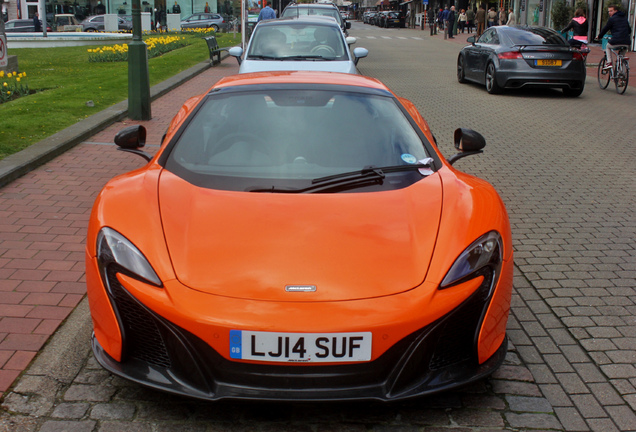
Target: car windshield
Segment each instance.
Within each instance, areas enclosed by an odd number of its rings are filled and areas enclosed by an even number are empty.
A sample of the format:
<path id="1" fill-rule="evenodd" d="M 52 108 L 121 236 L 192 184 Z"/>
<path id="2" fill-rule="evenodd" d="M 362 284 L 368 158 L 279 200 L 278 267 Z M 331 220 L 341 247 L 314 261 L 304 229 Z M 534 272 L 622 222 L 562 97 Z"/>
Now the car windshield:
<path id="1" fill-rule="evenodd" d="M 319 7 L 288 7 L 283 11 L 282 18 L 291 18 L 299 16 L 324 16 L 331 17 L 335 18 L 338 23 L 342 26 L 342 18 L 338 10 L 334 8 L 328 7 L 323 8 Z"/>
<path id="2" fill-rule="evenodd" d="M 304 24 L 296 25 L 258 26 L 250 42 L 246 59 L 287 60 L 313 60 L 317 59 L 330 60 L 348 60 L 347 49 L 343 39 L 341 30 L 335 25 L 331 26 Z"/>
<path id="3" fill-rule="evenodd" d="M 317 90 L 274 90 L 247 92 L 234 92 L 209 96 L 179 136 L 166 162 L 166 169 L 197 185 L 218 189 L 241 190 L 276 187 L 304 188 L 316 179 L 361 170 L 368 167 L 388 167 L 405 166 L 405 172 L 398 169 L 382 187 L 386 189 L 405 187 L 422 178 L 422 174 L 408 168 L 429 156 L 423 145 L 423 136 L 417 133 L 392 96 L 334 90 L 330 88 Z"/>
<path id="4" fill-rule="evenodd" d="M 529 27 L 525 28 L 521 27 L 511 27 L 506 29 L 505 34 L 511 40 L 514 45 L 567 45 L 567 44 L 560 34 L 548 28 L 536 27 Z"/>

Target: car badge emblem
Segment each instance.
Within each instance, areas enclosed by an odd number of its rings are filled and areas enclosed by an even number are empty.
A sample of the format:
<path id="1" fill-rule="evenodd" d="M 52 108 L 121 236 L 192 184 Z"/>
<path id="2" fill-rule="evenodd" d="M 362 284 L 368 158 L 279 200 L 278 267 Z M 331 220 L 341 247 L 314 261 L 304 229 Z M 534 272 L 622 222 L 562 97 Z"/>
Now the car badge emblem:
<path id="1" fill-rule="evenodd" d="M 285 291 L 290 292 L 315 292 L 317 288 L 315 285 L 286 285 L 285 287 Z"/>

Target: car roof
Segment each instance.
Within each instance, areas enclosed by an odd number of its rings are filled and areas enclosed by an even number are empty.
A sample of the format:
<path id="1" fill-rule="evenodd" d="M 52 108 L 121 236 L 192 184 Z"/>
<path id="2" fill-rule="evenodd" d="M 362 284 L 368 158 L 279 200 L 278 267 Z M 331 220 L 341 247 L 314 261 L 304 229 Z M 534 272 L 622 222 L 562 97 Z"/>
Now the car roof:
<path id="1" fill-rule="evenodd" d="M 259 22 L 258 26 L 261 27 L 271 26 L 286 25 L 297 25 L 300 23 L 305 23 L 313 25 L 333 25 L 340 28 L 339 23 L 333 17 L 321 16 L 301 16 L 299 17 L 289 17 L 281 18 L 274 20 L 267 20 Z"/>
<path id="2" fill-rule="evenodd" d="M 337 9 L 336 5 L 332 3 L 289 3 L 286 7 L 286 8 L 291 7 L 308 7 L 306 8 L 312 7 L 333 8 Z"/>
<path id="3" fill-rule="evenodd" d="M 273 71 L 271 72 L 260 72 L 235 75 L 221 79 L 213 88 L 216 89 L 247 85 L 288 84 L 307 84 L 330 85 L 339 85 L 355 87 L 362 87 L 385 91 L 391 93 L 389 89 L 379 81 L 375 79 L 361 75 L 332 72 L 300 71 Z"/>

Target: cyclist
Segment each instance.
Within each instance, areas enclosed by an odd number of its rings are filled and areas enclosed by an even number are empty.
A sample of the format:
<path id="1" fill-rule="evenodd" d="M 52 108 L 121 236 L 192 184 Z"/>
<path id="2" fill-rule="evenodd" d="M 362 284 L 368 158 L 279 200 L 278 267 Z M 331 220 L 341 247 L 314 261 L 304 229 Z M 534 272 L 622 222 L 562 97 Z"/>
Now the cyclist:
<path id="1" fill-rule="evenodd" d="M 630 40 L 631 28 L 625 13 L 618 9 L 621 7 L 617 5 L 608 5 L 608 13 L 610 17 L 608 21 L 601 31 L 597 39 L 601 40 L 604 35 L 609 31 L 611 31 L 611 38 L 606 46 L 606 54 L 607 58 L 606 69 L 612 68 L 612 50 L 622 45 L 630 45 Z"/>
<path id="2" fill-rule="evenodd" d="M 588 23 L 586 19 L 585 12 L 582 8 L 577 8 L 574 16 L 568 25 L 568 26 L 561 30 L 561 33 L 566 33 L 570 30 L 573 30 L 573 38 L 568 41 L 570 45 L 579 48 L 583 42 L 587 45 Z"/>

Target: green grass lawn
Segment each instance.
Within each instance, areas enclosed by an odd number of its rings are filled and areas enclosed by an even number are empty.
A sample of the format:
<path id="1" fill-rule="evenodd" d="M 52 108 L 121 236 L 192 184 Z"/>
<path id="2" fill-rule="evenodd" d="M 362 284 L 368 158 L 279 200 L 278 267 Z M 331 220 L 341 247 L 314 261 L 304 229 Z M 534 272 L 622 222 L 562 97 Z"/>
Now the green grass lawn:
<path id="1" fill-rule="evenodd" d="M 97 46 L 83 46 L 81 47 L 8 49 L 8 55 L 18 55 L 19 72 L 26 72 L 29 88 L 36 93 L 0 105 L 0 159 L 17 152 L 87 117 L 128 98 L 128 62 L 104 63 L 88 62 L 88 49 Z M 208 59 L 209 55 L 206 43 L 199 35 L 184 35 L 188 41 L 189 45 L 149 60 L 149 77 L 151 87 L 180 72 Z M 235 45 L 240 42 L 240 34 L 236 34 L 236 38 L 231 34 L 217 34 L 218 43 L 222 47 Z M 93 101 L 94 107 L 87 107 L 87 101 Z"/>

